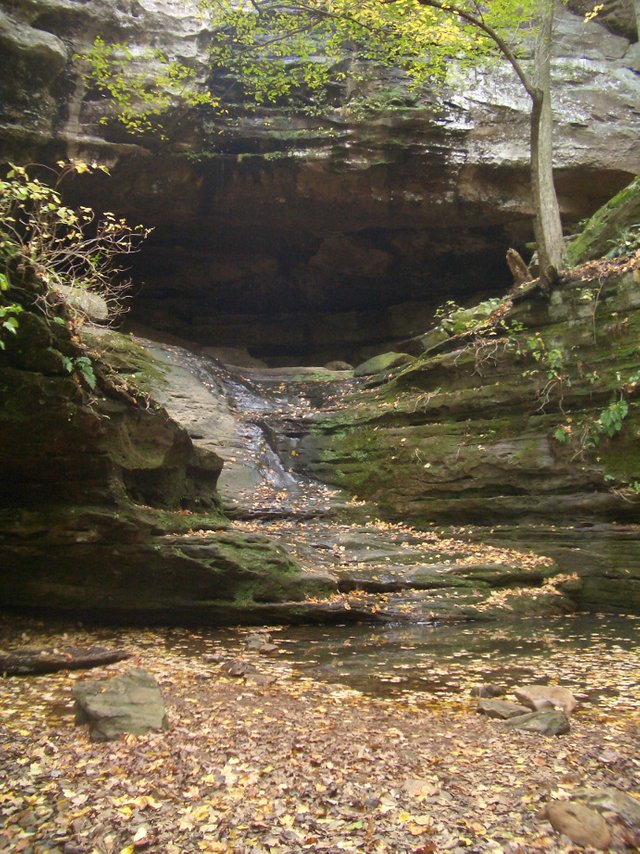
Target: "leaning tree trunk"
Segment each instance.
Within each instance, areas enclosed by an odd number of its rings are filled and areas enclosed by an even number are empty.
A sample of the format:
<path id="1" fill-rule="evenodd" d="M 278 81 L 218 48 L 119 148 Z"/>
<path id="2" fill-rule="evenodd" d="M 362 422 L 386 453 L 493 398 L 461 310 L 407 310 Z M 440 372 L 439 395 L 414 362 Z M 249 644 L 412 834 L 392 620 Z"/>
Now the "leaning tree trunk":
<path id="1" fill-rule="evenodd" d="M 553 152 L 552 133 L 553 121 L 550 92 L 551 84 L 550 63 L 554 9 L 552 0 L 541 0 L 540 29 L 535 48 L 534 65 L 535 85 L 531 93 L 532 100 L 531 123 L 531 174 L 532 194 L 535 214 L 534 229 L 539 259 L 541 282 L 548 285 L 564 265 L 565 251 L 559 207 L 553 177 Z"/>

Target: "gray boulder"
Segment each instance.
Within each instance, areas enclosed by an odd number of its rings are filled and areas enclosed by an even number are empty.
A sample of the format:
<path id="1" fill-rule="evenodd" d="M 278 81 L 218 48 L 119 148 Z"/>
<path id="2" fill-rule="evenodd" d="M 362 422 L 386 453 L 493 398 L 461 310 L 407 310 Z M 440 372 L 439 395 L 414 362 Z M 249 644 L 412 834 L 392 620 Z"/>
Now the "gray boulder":
<path id="1" fill-rule="evenodd" d="M 105 323 L 109 318 L 109 309 L 108 304 L 105 298 L 96 293 L 80 287 L 74 287 L 60 284 L 56 284 L 52 288 L 58 295 L 61 301 L 65 303 L 70 310 L 75 314 L 79 314 L 96 323 Z"/>
<path id="2" fill-rule="evenodd" d="M 75 725 L 89 724 L 91 739 L 98 741 L 116 740 L 122 733 L 130 733 L 140 735 L 155 729 L 168 729 L 168 724 L 163 700 L 158 684 L 149 672 L 141 668 L 134 668 L 119 676 L 102 680 L 82 680 L 75 683 L 73 690 L 75 701 Z"/>
<path id="3" fill-rule="evenodd" d="M 478 712 L 492 718 L 504 720 L 508 720 L 519 716 L 528 715 L 530 710 L 527 707 L 503 700 L 485 698 L 479 700 L 477 708 Z"/>
<path id="4" fill-rule="evenodd" d="M 513 692 L 518 701 L 534 711 L 538 711 L 544 708 L 558 707 L 567 714 L 571 714 L 577 707 L 577 701 L 573 694 L 567 689 L 557 686 L 532 685 L 514 687 Z"/>
<path id="5" fill-rule="evenodd" d="M 505 721 L 504 726 L 515 729 L 536 733 L 547 736 L 561 735 L 569 732 L 570 728 L 569 720 L 564 712 L 555 710 L 544 710 L 546 711 L 533 712 L 515 717 Z"/>
<path id="6" fill-rule="evenodd" d="M 375 356 L 360 364 L 355 369 L 353 374 L 357 377 L 370 376 L 387 371 L 405 364 L 411 361 L 412 357 L 405 353 L 389 352 Z"/>

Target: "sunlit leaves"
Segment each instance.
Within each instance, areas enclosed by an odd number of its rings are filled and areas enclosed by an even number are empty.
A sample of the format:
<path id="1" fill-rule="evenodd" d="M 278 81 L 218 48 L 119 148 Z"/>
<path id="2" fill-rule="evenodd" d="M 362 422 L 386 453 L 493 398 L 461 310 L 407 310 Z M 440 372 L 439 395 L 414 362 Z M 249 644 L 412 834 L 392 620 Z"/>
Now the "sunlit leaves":
<path id="1" fill-rule="evenodd" d="M 161 118 L 172 107 L 178 105 L 219 107 L 219 101 L 208 91 L 196 85 L 194 69 L 169 58 L 164 52 L 156 48 L 134 53 L 126 43 L 107 43 L 98 35 L 87 53 L 76 55 L 75 60 L 86 80 L 100 92 L 113 100 L 117 109 L 117 119 L 130 133 L 139 134 L 157 131 L 164 139 L 164 133 Z M 100 121 L 105 125 L 110 119 L 104 115 Z"/>
<path id="2" fill-rule="evenodd" d="M 384 3 L 379 0 L 291 0 L 254 0 L 238 4 L 229 0 L 201 0 L 201 8 L 211 15 L 215 29 L 212 57 L 214 65 L 228 72 L 255 103 L 260 104 L 294 98 L 310 101 L 332 97 L 331 85 L 351 76 L 353 63 L 365 61 L 379 66 L 393 66 L 407 73 L 409 88 L 420 87 L 425 81 L 444 80 L 453 60 L 458 68 L 485 61 L 492 56 L 505 53 L 503 39 L 516 57 L 539 12 L 540 0 L 503 0 L 482 6 L 472 0 L 453 3 L 406 0 Z"/>
<path id="3" fill-rule="evenodd" d="M 50 185 L 36 170 L 17 165 L 11 165 L 4 180 L 0 180 L 0 256 L 31 270 L 35 278 L 41 285 L 40 307 L 47 313 L 61 300 L 59 288 L 71 288 L 77 291 L 95 291 L 105 300 L 113 314 L 121 308 L 123 285 L 117 278 L 122 269 L 119 265 L 119 257 L 134 252 L 150 231 L 141 226 L 129 226 L 126 221 L 109 212 L 98 217 L 90 207 L 72 208 L 63 203 L 60 184 L 69 175 L 107 170 L 96 164 L 59 161 L 59 171 L 51 170 L 55 181 Z M 15 331 L 19 309 L 10 305 L 3 307 L 1 316 L 4 330 Z M 78 363 L 77 368 L 92 388 L 92 371 Z M 7 291 L 10 279 L 3 274 L 0 291 Z"/>

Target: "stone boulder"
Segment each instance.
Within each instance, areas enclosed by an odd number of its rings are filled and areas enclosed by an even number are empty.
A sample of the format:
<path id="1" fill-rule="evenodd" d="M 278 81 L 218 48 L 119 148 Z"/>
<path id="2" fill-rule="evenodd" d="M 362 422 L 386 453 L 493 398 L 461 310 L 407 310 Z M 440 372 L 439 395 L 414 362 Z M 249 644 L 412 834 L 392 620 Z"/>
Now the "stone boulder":
<path id="1" fill-rule="evenodd" d="M 275 651 L 278 649 L 277 645 L 273 643 L 271 635 L 267 633 L 256 633 L 248 636 L 246 640 L 246 645 L 248 649 L 261 653 L 267 654 Z"/>
<path id="2" fill-rule="evenodd" d="M 600 850 L 604 850 L 608 848 L 611 842 L 611 836 L 608 825 L 600 815 L 579 802 L 552 801 L 546 805 L 546 816 L 556 831 L 565 835 L 573 842 L 579 845 L 586 846 Z"/>
<path id="3" fill-rule="evenodd" d="M 360 364 L 354 369 L 354 375 L 358 377 L 370 376 L 388 371 L 396 367 L 399 367 L 411 361 L 412 357 L 407 353 L 388 352 L 373 357 Z"/>
<path id="4" fill-rule="evenodd" d="M 545 708 L 559 708 L 567 714 L 571 714 L 577 707 L 577 700 L 569 690 L 558 686 L 531 685 L 533 686 L 518 686 L 512 690 L 517 700 L 535 712 Z"/>
<path id="5" fill-rule="evenodd" d="M 578 790 L 573 793 L 573 797 L 584 803 L 589 807 L 600 812 L 613 812 L 620 816 L 627 824 L 636 829 L 640 829 L 640 801 L 633 797 L 612 787 L 605 788 L 587 788 Z"/>
<path id="6" fill-rule="evenodd" d="M 106 323 L 109 319 L 109 307 L 105 298 L 100 295 L 85 288 L 56 284 L 51 288 L 66 305 L 73 315 L 78 315 L 96 323 Z"/>
<path id="7" fill-rule="evenodd" d="M 508 720 L 520 716 L 529 715 L 529 710 L 527 707 L 510 702 L 496 699 L 480 699 L 477 708 L 478 712 L 488 717 L 503 720 Z"/>
<path id="8" fill-rule="evenodd" d="M 83 680 L 76 682 L 72 690 L 75 700 L 75 719 L 76 725 L 88 723 L 92 740 L 99 741 L 114 740 L 124 733 L 141 735 L 151 730 L 167 729 L 168 725 L 163 698 L 158 685 L 149 672 L 141 668 L 134 668 L 119 676 L 102 680 Z"/>
<path id="9" fill-rule="evenodd" d="M 504 722 L 505 727 L 536 733 L 547 736 L 561 735 L 569 732 L 570 728 L 569 720 L 564 712 L 555 710 L 546 710 L 516 716 Z"/>

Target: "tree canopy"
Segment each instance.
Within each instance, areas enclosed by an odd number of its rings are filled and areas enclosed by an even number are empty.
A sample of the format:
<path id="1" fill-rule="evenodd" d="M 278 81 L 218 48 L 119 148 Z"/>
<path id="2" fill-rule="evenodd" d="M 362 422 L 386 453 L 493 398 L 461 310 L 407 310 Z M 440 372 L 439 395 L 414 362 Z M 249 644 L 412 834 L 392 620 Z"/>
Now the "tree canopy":
<path id="1" fill-rule="evenodd" d="M 210 9 L 216 24 L 212 60 L 240 80 L 246 92 L 259 104 L 305 92 L 326 92 L 329 81 L 346 77 L 346 64 L 354 58 L 403 70 L 415 88 L 429 81 L 444 81 L 451 70 L 486 63 L 497 57 L 507 60 L 531 101 L 530 166 L 535 235 L 538 247 L 542 282 L 548 284 L 564 264 L 565 252 L 559 208 L 553 181 L 551 86 L 550 63 L 554 13 L 558 0 L 493 0 L 488 4 L 469 0 L 281 0 L 202 0 L 202 7 Z"/>
<path id="2" fill-rule="evenodd" d="M 521 63 L 521 57 L 529 55 L 542 0 L 499 0 L 483 6 L 473 0 L 461 0 L 455 4 L 437 0 L 293 0 L 256 0 L 238 3 L 227 0 L 204 0 L 201 4 L 211 14 L 215 28 L 212 56 L 214 63 L 236 75 L 248 95 L 259 104 L 305 93 L 316 98 L 329 83 L 346 79 L 349 60 L 356 59 L 374 64 L 399 68 L 407 73 L 410 87 L 419 87 L 426 82 L 443 81 L 453 68 L 460 70 L 501 55 L 513 64 L 526 89 L 531 84 Z"/>

